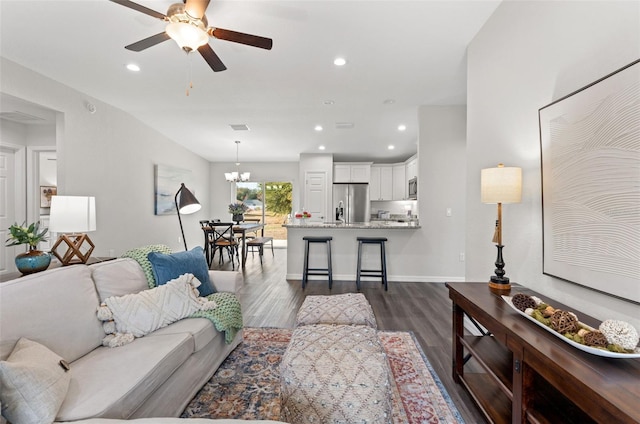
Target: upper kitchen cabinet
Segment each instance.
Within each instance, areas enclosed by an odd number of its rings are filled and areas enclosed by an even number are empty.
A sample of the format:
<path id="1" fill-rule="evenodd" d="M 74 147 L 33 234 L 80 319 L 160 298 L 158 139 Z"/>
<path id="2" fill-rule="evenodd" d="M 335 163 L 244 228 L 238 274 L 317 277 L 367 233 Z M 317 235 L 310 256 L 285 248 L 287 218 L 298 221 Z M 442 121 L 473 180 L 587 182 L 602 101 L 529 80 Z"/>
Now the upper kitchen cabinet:
<path id="1" fill-rule="evenodd" d="M 371 166 L 370 182 L 369 186 L 370 192 L 370 200 L 374 201 L 385 200 L 392 200 L 393 196 L 393 169 L 391 165 L 377 165 L 375 164 Z"/>
<path id="2" fill-rule="evenodd" d="M 371 166 L 372 162 L 362 162 L 348 163 L 345 162 L 341 163 L 334 163 L 333 178 L 334 183 L 370 183 Z"/>
<path id="3" fill-rule="evenodd" d="M 418 160 L 416 156 L 414 156 L 406 161 L 406 179 L 409 180 L 413 178 L 417 178 L 418 168 Z"/>
<path id="4" fill-rule="evenodd" d="M 406 167 L 404 163 L 401 164 L 393 165 L 392 170 L 392 200 L 403 200 L 407 199 L 407 186 Z"/>

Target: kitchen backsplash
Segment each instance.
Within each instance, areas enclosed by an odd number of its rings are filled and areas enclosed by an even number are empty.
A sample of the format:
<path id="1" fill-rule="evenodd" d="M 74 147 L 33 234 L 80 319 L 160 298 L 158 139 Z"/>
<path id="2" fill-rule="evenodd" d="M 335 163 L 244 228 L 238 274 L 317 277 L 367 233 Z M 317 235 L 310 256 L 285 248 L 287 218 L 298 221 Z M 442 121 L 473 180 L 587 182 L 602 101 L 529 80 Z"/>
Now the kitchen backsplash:
<path id="1" fill-rule="evenodd" d="M 380 210 L 389 214 L 389 219 L 397 219 L 397 217 L 402 216 L 407 217 L 410 210 L 413 217 L 418 216 L 417 200 L 408 200 L 404 201 L 371 201 L 370 210 L 371 216 L 377 218 Z"/>

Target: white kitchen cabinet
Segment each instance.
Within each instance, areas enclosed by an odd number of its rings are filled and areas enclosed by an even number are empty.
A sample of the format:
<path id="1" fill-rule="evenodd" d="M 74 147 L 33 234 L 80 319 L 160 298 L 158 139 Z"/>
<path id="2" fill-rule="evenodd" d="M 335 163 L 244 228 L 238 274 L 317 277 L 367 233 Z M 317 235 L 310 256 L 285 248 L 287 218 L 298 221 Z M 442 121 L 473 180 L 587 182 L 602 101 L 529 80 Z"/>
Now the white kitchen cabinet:
<path id="1" fill-rule="evenodd" d="M 334 163 L 333 180 L 336 183 L 370 183 L 371 162 L 367 162 L 365 163 Z"/>
<path id="2" fill-rule="evenodd" d="M 370 195 L 370 200 L 375 201 L 388 200 L 392 200 L 393 192 L 393 169 L 391 165 L 372 165 L 371 168 L 369 189 Z"/>
<path id="3" fill-rule="evenodd" d="M 405 200 L 407 197 L 407 188 L 406 167 L 404 163 L 400 164 L 392 165 L 392 200 Z"/>
<path id="4" fill-rule="evenodd" d="M 409 159 L 406 163 L 406 179 L 407 181 L 413 178 L 417 178 L 418 170 L 418 162 L 417 157 L 416 157 Z"/>

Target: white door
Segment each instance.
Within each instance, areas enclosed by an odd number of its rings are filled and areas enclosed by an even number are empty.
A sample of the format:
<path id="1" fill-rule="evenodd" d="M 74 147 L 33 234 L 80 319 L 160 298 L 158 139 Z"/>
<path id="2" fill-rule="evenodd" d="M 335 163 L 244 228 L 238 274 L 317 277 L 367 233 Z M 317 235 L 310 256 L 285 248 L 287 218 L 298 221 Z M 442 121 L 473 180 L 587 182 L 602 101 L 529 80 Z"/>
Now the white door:
<path id="1" fill-rule="evenodd" d="M 0 146 L 0 243 L 0 275 L 17 271 L 14 260 L 15 256 L 25 248 L 20 246 L 6 247 L 4 241 L 7 240 L 9 233 L 8 228 L 16 221 L 15 212 L 16 199 L 15 192 L 15 152 L 11 149 Z"/>
<path id="2" fill-rule="evenodd" d="M 311 217 L 310 221 L 321 222 L 325 221 L 327 193 L 326 182 L 327 175 L 325 171 L 310 171 L 305 173 L 305 188 L 304 205 L 302 205 L 307 211 L 311 213 Z"/>

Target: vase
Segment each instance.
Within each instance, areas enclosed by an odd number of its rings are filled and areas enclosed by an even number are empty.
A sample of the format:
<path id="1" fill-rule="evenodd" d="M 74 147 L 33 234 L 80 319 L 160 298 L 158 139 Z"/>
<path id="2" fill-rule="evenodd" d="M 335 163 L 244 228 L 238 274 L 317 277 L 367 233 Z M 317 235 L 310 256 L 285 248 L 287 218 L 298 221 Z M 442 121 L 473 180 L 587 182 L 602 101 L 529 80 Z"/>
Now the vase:
<path id="1" fill-rule="evenodd" d="M 47 269 L 51 261 L 51 257 L 50 253 L 45 252 L 38 250 L 31 245 L 29 251 L 17 255 L 15 259 L 15 263 L 18 270 L 25 275 L 43 271 Z"/>
<path id="2" fill-rule="evenodd" d="M 233 214 L 233 218 L 232 219 L 238 224 L 242 221 L 244 220 L 243 214 Z"/>

